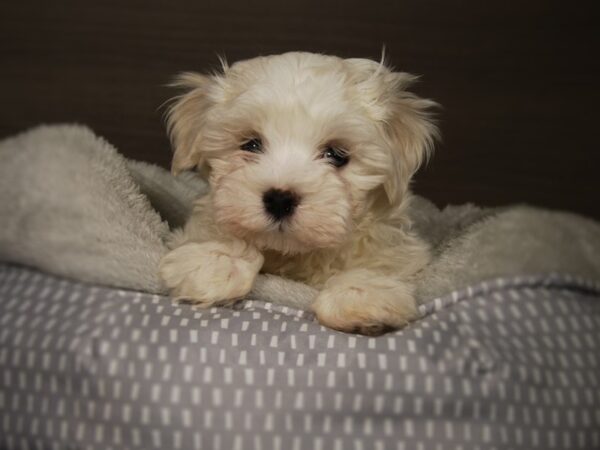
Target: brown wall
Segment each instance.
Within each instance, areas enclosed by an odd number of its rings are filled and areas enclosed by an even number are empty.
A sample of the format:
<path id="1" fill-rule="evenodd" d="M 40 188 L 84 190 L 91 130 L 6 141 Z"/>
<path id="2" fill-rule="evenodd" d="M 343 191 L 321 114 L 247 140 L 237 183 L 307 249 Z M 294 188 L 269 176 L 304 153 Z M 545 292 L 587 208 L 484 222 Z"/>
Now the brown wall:
<path id="1" fill-rule="evenodd" d="M 173 94 L 165 85 L 174 73 L 184 70 L 206 70 L 217 66 L 216 53 L 223 54 L 231 61 L 256 55 L 295 50 L 317 51 L 345 56 L 378 58 L 384 42 L 393 65 L 400 69 L 424 75 L 417 91 L 442 103 L 440 123 L 444 138 L 429 166 L 418 174 L 414 189 L 441 204 L 471 201 L 490 205 L 524 202 L 581 212 L 600 218 L 598 153 L 600 53 L 598 25 L 589 2 L 470 0 L 419 0 L 388 2 L 347 0 L 343 1 L 191 1 L 128 0 L 94 2 L 21 0 L 0 5 L 0 136 L 5 136 L 42 122 L 76 122 L 88 124 L 129 156 L 167 166 L 170 156 L 159 106 Z"/>

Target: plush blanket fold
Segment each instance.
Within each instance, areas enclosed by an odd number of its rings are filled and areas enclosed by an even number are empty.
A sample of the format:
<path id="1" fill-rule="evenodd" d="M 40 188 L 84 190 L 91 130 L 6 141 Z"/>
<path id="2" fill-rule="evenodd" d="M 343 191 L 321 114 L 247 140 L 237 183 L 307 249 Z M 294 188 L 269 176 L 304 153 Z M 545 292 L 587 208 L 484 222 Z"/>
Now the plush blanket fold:
<path id="1" fill-rule="evenodd" d="M 171 229 L 181 226 L 189 213 L 193 200 L 207 189 L 205 182 L 193 174 L 174 177 L 162 168 L 125 159 L 114 147 L 85 127 L 74 125 L 40 126 L 0 142 L 0 260 L 32 266 L 53 273 L 88 282 L 156 293 L 165 293 L 157 275 L 158 262 L 167 249 L 165 243 Z M 439 209 L 425 199 L 416 198 L 410 209 L 417 231 L 433 246 L 433 262 L 418 276 L 417 297 L 422 302 L 492 277 L 555 272 L 567 273 L 590 279 L 600 280 L 600 225 L 592 220 L 573 214 L 522 206 L 491 210 L 469 205 Z M 306 309 L 314 297 L 315 291 L 306 285 L 274 276 L 261 275 L 249 297 Z"/>

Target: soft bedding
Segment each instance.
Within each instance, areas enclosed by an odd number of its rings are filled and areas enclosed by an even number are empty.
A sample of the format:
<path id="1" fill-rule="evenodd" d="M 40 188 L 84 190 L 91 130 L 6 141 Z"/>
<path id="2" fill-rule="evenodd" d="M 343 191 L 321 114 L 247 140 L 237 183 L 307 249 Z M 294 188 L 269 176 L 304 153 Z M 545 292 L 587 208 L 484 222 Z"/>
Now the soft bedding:
<path id="1" fill-rule="evenodd" d="M 0 265 L 0 448 L 13 449 L 309 449 L 600 449 L 600 285 L 560 274 L 542 276 L 499 278 L 439 297 L 420 306 L 424 317 L 405 329 L 377 338 L 349 335 L 322 328 L 306 311 L 249 299 L 232 309 L 196 310 L 162 296 L 84 284 L 14 265 Z"/>
<path id="2" fill-rule="evenodd" d="M 410 206 L 414 229 L 431 245 L 432 262 L 415 279 L 415 292 L 423 317 L 402 330 L 377 338 L 343 334 L 321 327 L 307 310 L 316 292 L 309 286 L 274 276 L 260 275 L 250 295 L 233 309 L 198 310 L 167 298 L 155 272 L 172 230 L 184 222 L 194 198 L 207 187 L 193 175 L 175 178 L 163 169 L 123 158 L 113 147 L 83 126 L 43 126 L 0 142 L 0 449 L 322 449 L 600 449 L 600 224 L 573 214 L 524 206 L 484 209 L 469 205 L 439 209 L 425 199 L 415 198 Z"/>

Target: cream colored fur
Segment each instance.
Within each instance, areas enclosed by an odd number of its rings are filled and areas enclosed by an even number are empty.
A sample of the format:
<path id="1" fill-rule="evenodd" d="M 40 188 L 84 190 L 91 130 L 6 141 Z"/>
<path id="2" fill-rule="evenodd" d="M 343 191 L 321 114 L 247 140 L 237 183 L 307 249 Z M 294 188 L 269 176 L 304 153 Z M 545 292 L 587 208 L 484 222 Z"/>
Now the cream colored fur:
<path id="1" fill-rule="evenodd" d="M 196 202 L 190 220 L 171 242 L 172 251 L 161 260 L 161 277 L 175 296 L 187 298 L 205 306 L 228 303 L 249 293 L 260 270 L 304 282 L 320 290 L 312 308 L 322 324 L 341 330 L 375 334 L 389 328 L 398 328 L 418 316 L 413 294 L 414 276 L 429 262 L 428 246 L 413 233 L 406 212 L 411 199 L 409 180 L 430 152 L 437 131 L 428 116 L 433 102 L 417 98 L 405 89 L 416 79 L 409 74 L 393 72 L 382 63 L 361 59 L 347 59 L 307 53 L 289 53 L 239 62 L 214 75 L 182 74 L 177 84 L 187 90 L 171 107 L 168 120 L 174 148 L 173 173 L 195 168 L 206 174 L 212 190 Z M 276 221 L 266 212 L 262 195 L 271 188 L 293 192 L 300 200 L 292 216 Z M 337 168 L 324 155 L 325 149 L 333 146 L 349 155 L 349 163 Z M 259 152 L 243 151 L 244 142 L 259 138 L 262 146 Z"/>

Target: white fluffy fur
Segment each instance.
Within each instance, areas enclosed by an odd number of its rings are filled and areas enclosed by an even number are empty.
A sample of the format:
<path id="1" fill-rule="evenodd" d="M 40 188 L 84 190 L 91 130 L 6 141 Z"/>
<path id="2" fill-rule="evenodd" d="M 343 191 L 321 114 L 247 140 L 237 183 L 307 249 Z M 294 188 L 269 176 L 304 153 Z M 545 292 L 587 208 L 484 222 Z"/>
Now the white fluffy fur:
<path id="1" fill-rule="evenodd" d="M 364 59 L 347 59 L 307 53 L 289 53 L 239 62 L 214 75 L 183 74 L 176 83 L 187 90 L 170 108 L 168 123 L 174 147 L 173 173 L 195 168 L 207 174 L 212 191 L 197 201 L 191 218 L 172 243 L 173 250 L 161 261 L 161 277 L 174 294 L 207 306 L 236 299 L 248 294 L 259 270 L 308 283 L 322 291 L 312 307 L 321 323 L 340 330 L 375 334 L 389 327 L 398 328 L 417 316 L 413 292 L 413 276 L 425 266 L 429 258 L 427 246 L 412 233 L 406 210 L 410 200 L 409 181 L 431 149 L 436 130 L 427 111 L 435 104 L 405 91 L 415 78 L 409 74 L 394 72 L 381 63 Z M 273 221 L 263 208 L 263 193 L 272 188 L 293 191 L 301 200 L 293 215 L 283 221 Z M 321 156 L 328 144 L 342 148 L 351 156 L 348 164 L 337 169 Z M 239 148 L 251 138 L 261 138 L 263 145 L 262 153 L 250 153 Z"/>

